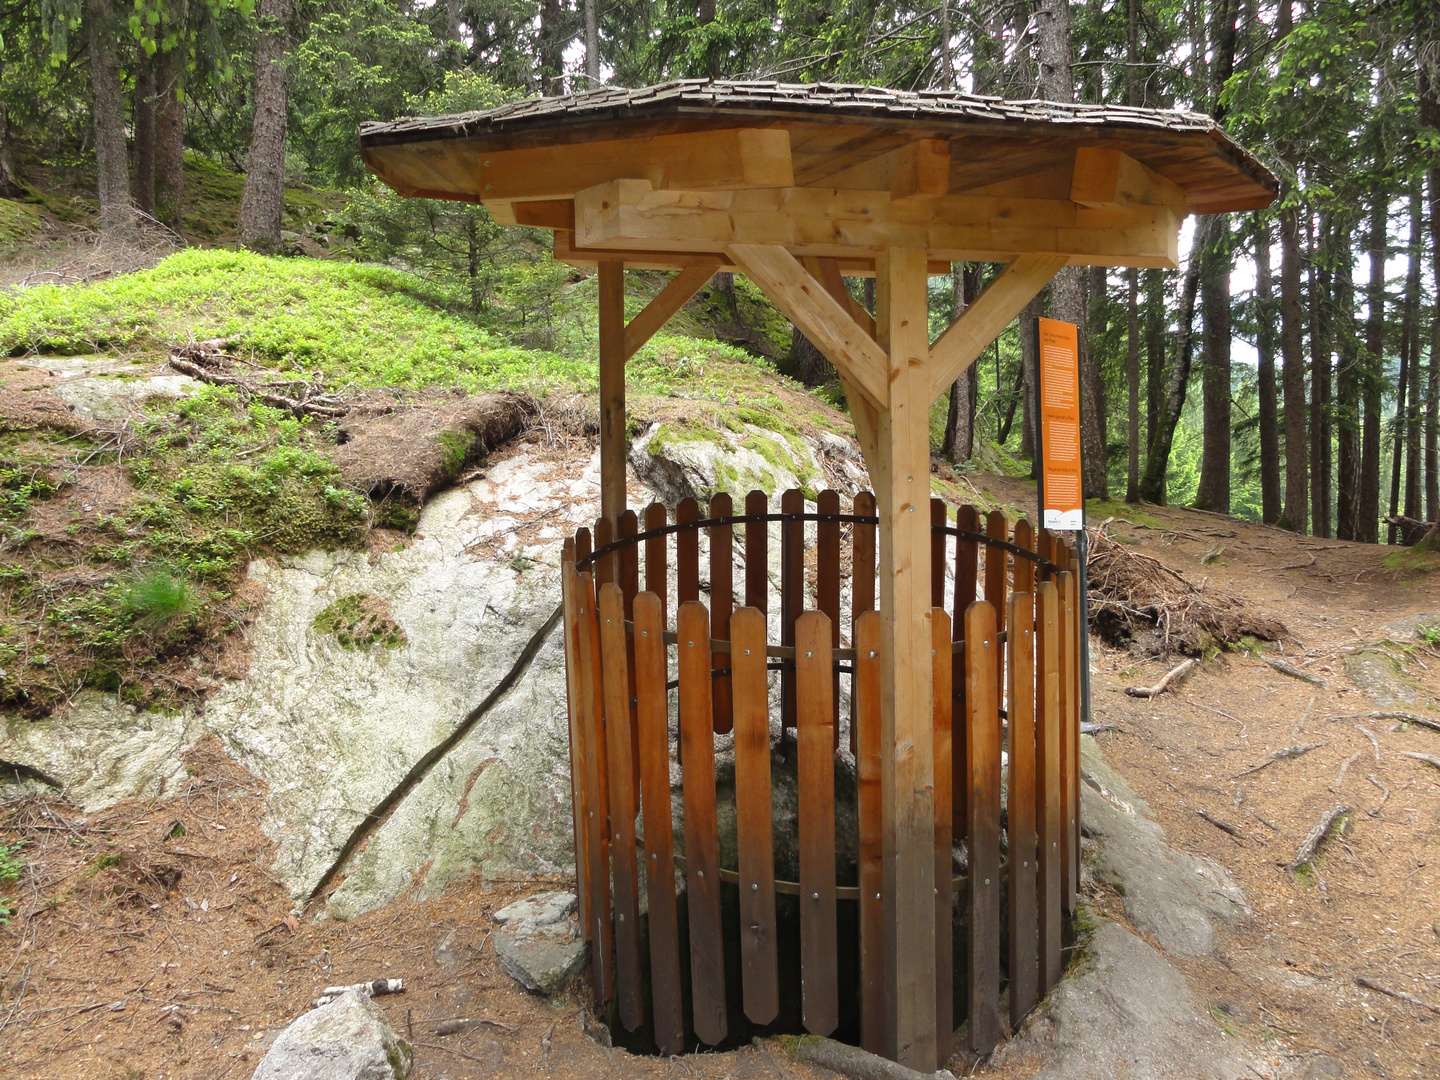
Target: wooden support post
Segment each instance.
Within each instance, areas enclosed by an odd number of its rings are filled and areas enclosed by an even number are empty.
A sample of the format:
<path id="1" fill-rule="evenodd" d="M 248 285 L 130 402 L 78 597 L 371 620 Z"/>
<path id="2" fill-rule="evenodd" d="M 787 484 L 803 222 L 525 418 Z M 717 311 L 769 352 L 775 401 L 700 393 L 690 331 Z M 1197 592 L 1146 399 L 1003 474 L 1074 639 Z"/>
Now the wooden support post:
<path id="1" fill-rule="evenodd" d="M 623 262 L 607 261 L 599 263 L 598 274 L 600 433 L 601 515 L 614 520 L 626 508 L 626 460 L 628 447 L 624 371 L 626 361 Z"/>
<path id="2" fill-rule="evenodd" d="M 930 603 L 929 440 L 928 412 L 930 403 L 926 252 L 920 249 L 903 248 L 884 251 L 877 261 L 877 333 L 889 359 L 889 407 L 877 416 L 875 454 L 869 463 L 880 523 L 879 563 L 882 667 L 881 712 L 881 779 L 887 948 L 886 957 L 894 966 L 887 979 L 887 1003 L 894 1017 L 894 1061 L 926 1073 L 936 1069 L 934 811 Z"/>

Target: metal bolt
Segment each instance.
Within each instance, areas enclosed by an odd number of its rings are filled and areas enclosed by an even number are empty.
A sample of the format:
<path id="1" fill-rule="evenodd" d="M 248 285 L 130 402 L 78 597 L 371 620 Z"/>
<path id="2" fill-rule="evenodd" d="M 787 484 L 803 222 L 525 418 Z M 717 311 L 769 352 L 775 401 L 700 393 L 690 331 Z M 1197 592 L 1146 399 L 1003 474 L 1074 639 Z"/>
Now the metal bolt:
<path id="1" fill-rule="evenodd" d="M 809 658 L 813 657 L 813 652 L 809 651 L 806 652 L 806 657 Z"/>
<path id="2" fill-rule="evenodd" d="M 988 886 L 991 884 L 991 880 L 987 878 L 984 882 L 985 885 Z"/>
<path id="3" fill-rule="evenodd" d="M 818 892 L 812 892 L 812 899 L 816 901 L 820 900 Z"/>
<path id="4" fill-rule="evenodd" d="M 875 900 L 880 902 L 881 898 L 881 893 L 877 892 L 875 895 Z"/>
<path id="5" fill-rule="evenodd" d="M 618 915 L 618 919 L 620 922 L 624 922 L 624 914 L 622 913 Z"/>
<path id="6" fill-rule="evenodd" d="M 751 655 L 751 650 L 749 649 L 745 649 L 744 651 L 744 655 Z"/>
<path id="7" fill-rule="evenodd" d="M 644 637 L 648 638 L 648 631 L 642 631 L 642 637 Z"/>
<path id="8" fill-rule="evenodd" d="M 702 879 L 704 878 L 704 874 L 703 870 L 699 870 L 701 871 L 697 871 L 698 877 Z"/>
<path id="9" fill-rule="evenodd" d="M 983 647 L 987 648 L 990 646 L 990 642 L 987 638 L 987 640 L 982 641 Z"/>
<path id="10" fill-rule="evenodd" d="M 695 642 L 691 641 L 690 640 L 687 644 L 688 646 L 693 648 Z"/>
<path id="11" fill-rule="evenodd" d="M 650 857 L 651 857 L 652 860 L 658 859 L 658 855 L 656 853 L 652 853 Z"/>
<path id="12" fill-rule="evenodd" d="M 758 883 L 752 883 L 750 887 L 752 892 L 758 891 Z"/>
<path id="13" fill-rule="evenodd" d="M 877 654 L 875 650 L 869 650 L 869 658 L 875 658 Z"/>

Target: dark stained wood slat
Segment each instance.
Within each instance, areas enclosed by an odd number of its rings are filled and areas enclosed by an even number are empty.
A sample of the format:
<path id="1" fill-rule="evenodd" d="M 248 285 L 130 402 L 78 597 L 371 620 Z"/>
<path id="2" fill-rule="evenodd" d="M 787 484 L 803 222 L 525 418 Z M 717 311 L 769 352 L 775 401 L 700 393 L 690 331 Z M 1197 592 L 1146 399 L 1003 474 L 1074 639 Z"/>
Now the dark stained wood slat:
<path id="1" fill-rule="evenodd" d="M 772 809 L 765 614 L 754 607 L 746 607 L 736 611 L 731 621 L 732 663 L 734 693 L 737 833 L 743 1001 L 745 1015 L 755 1024 L 769 1024 L 778 1015 L 779 999 L 773 854 Z"/>
<path id="2" fill-rule="evenodd" d="M 1000 884 L 999 877 L 1000 776 L 1000 732 L 993 656 L 998 647 L 995 611 L 986 601 L 972 604 L 966 615 L 966 721 L 970 778 L 969 789 L 968 1034 L 970 1048 L 982 1056 L 992 1052 L 1000 1036 L 999 1003 Z"/>
<path id="3" fill-rule="evenodd" d="M 852 621 L 851 642 L 857 641 L 857 622 L 865 612 L 875 610 L 876 558 L 876 526 L 856 523 L 852 532 L 852 562 L 851 585 Z M 875 516 L 877 503 L 872 492 L 862 491 L 857 493 L 853 502 L 853 513 L 857 516 Z M 856 731 L 856 683 L 852 673 L 850 750 L 853 754 L 857 751 Z"/>
<path id="4" fill-rule="evenodd" d="M 857 760 L 858 849 L 859 854 L 862 1046 L 871 1053 L 884 1054 L 894 1037 L 887 1034 L 885 939 L 883 884 L 883 840 L 881 811 L 880 703 L 881 687 L 880 656 L 881 615 L 872 609 L 861 614 L 856 620 L 854 640 L 857 653 L 855 681 Z"/>
<path id="5" fill-rule="evenodd" d="M 1078 667 L 1076 660 L 1077 645 L 1074 623 L 1074 575 L 1068 570 L 1059 575 L 1061 664 L 1059 722 L 1060 726 L 1060 773 L 1062 904 L 1066 915 L 1073 915 L 1075 910 L 1078 855 L 1074 828 L 1076 817 L 1072 792 L 1072 773 L 1076 772 L 1070 729 L 1077 711 Z"/>
<path id="6" fill-rule="evenodd" d="M 797 521 L 781 522 L 781 566 L 780 629 L 781 645 L 793 647 L 795 643 L 795 624 L 804 609 L 804 523 Z M 792 661 L 782 669 L 782 752 L 786 761 L 792 760 L 797 716 L 797 704 L 794 666 Z M 789 489 L 781 495 L 781 512 L 785 514 L 802 514 L 804 510 L 803 495 L 798 489 Z"/>
<path id="7" fill-rule="evenodd" d="M 1066 825 L 1071 854 L 1066 885 L 1068 912 L 1075 913 L 1078 895 L 1080 872 L 1080 754 L 1079 739 L 1081 715 L 1080 675 L 1082 635 L 1088 629 L 1082 626 L 1080 616 L 1078 554 L 1073 546 L 1069 549 L 1070 587 L 1067 595 L 1070 651 L 1069 687 L 1071 691 L 1068 714 L 1065 719 L 1063 760 L 1067 766 L 1064 786 L 1066 801 Z"/>
<path id="8" fill-rule="evenodd" d="M 619 550 L 619 582 L 624 598 L 624 612 L 626 620 L 633 620 L 633 606 L 635 597 L 639 591 L 639 546 L 632 542 Z M 629 724 L 631 735 L 632 786 L 635 791 L 639 791 L 639 768 L 638 727 L 636 721 L 633 693 L 631 697 Z M 634 537 L 638 531 L 638 520 L 635 511 L 626 509 L 618 518 L 617 540 Z M 636 687 L 636 674 L 633 642 L 627 636 L 627 671 L 630 688 Z"/>
<path id="9" fill-rule="evenodd" d="M 996 612 L 997 634 L 1006 631 L 1007 602 L 1008 554 L 1003 548 L 986 545 L 984 557 L 985 570 L 984 583 L 985 599 Z M 987 514 L 985 532 L 988 537 L 1002 541 L 1008 540 L 1009 533 L 1007 516 L 1001 511 L 995 510 Z M 997 690 L 997 705 L 1004 707 L 1004 685 L 1005 647 L 994 649 L 995 683 Z"/>
<path id="10" fill-rule="evenodd" d="M 768 523 L 759 521 L 747 523 L 745 537 L 745 606 L 756 608 L 762 612 L 768 612 Z M 764 491 L 753 490 L 747 494 L 745 502 L 745 516 L 758 517 L 768 514 L 768 502 Z"/>
<path id="11" fill-rule="evenodd" d="M 667 537 L 661 536 L 645 540 L 645 589 L 657 597 L 661 605 L 662 623 L 667 622 L 668 604 L 668 570 Z M 667 514 L 665 506 L 657 501 L 645 507 L 643 531 L 647 532 L 667 526 Z"/>
<path id="12" fill-rule="evenodd" d="M 1037 778 L 1036 813 L 1039 854 L 1038 879 L 1041 980 L 1040 989 L 1042 996 L 1059 981 L 1062 973 L 1062 870 L 1061 855 L 1060 686 L 1061 672 L 1058 586 L 1051 580 L 1039 585 L 1037 609 L 1037 665 L 1036 772 Z"/>
<path id="13" fill-rule="evenodd" d="M 591 532 L 588 528 L 582 527 L 575 533 L 576 557 L 577 562 L 589 556 L 593 549 Z"/>
<path id="14" fill-rule="evenodd" d="M 943 1064 L 951 1056 L 954 1025 L 953 989 L 953 893 L 951 887 L 953 872 L 952 837 L 952 777 L 953 709 L 951 645 L 951 620 L 941 605 L 932 608 L 933 721 L 935 784 L 936 978 L 936 1024 L 937 1060 Z"/>
<path id="15" fill-rule="evenodd" d="M 599 618 L 604 685 L 610 801 L 610 830 L 614 915 L 616 993 L 620 1018 L 627 1030 L 634 1031 L 644 1023 L 639 924 L 638 883 L 634 826 L 638 805 L 632 758 L 630 690 L 623 593 L 619 585 L 612 582 L 600 587 Z"/>
<path id="16" fill-rule="evenodd" d="M 932 607 L 945 607 L 945 576 L 947 535 L 933 528 L 933 526 L 945 527 L 948 523 L 948 508 L 942 499 L 932 497 L 930 501 L 930 518 L 932 527 L 931 540 L 931 581 Z"/>
<path id="17" fill-rule="evenodd" d="M 733 529 L 729 524 L 709 528 L 710 563 L 709 568 L 712 621 L 712 637 L 727 642 L 731 634 L 730 625 L 733 606 Z M 727 734 L 733 729 L 732 683 L 730 675 L 716 674 L 713 683 L 714 705 L 714 729 L 717 734 Z M 729 494 L 718 493 L 710 501 L 708 513 L 711 520 L 733 517 L 733 504 Z M 712 667 L 717 671 L 731 667 L 729 654 L 715 651 L 712 655 Z"/>
<path id="18" fill-rule="evenodd" d="M 667 671 L 663 605 L 659 597 L 649 591 L 636 598 L 634 639 L 637 673 L 637 724 L 640 745 L 641 803 L 645 841 L 646 883 L 649 914 L 650 967 L 656 1043 L 665 1054 L 674 1055 L 684 1051 L 684 1026 L 677 909 L 674 882 L 673 842 L 669 761 Z"/>
<path id="19" fill-rule="evenodd" d="M 700 564 L 699 555 L 699 532 L 696 528 L 676 532 L 677 604 L 681 605 L 699 599 Z M 675 517 L 676 525 L 700 520 L 699 505 L 693 498 L 685 498 L 678 503 Z"/>
<path id="20" fill-rule="evenodd" d="M 595 601 L 596 596 L 592 575 L 588 572 L 577 575 L 578 648 L 584 740 L 584 761 L 588 826 L 587 892 L 591 898 L 590 913 L 591 967 L 592 981 L 598 1000 L 606 1003 L 610 998 L 613 972 L 610 893 L 606 763 L 599 633 Z"/>
<path id="21" fill-rule="evenodd" d="M 823 612 L 809 611 L 800 616 L 796 628 L 798 711 L 797 747 L 798 751 L 802 1013 L 804 1027 L 812 1034 L 826 1036 L 838 1026 L 838 995 L 834 765 L 831 624 Z"/>
<path id="22" fill-rule="evenodd" d="M 580 925 L 588 942 L 590 933 L 588 871 L 589 862 L 587 836 L 588 823 L 584 766 L 585 758 L 581 695 L 582 679 L 589 677 L 588 671 L 582 672 L 580 666 L 578 598 L 579 587 L 575 565 L 575 540 L 567 537 L 562 550 L 562 598 L 569 738 L 573 833 Z"/>
<path id="23" fill-rule="evenodd" d="M 840 615 L 841 593 L 840 566 L 840 526 L 838 522 L 818 522 L 816 529 L 817 573 L 817 593 L 816 608 L 830 619 L 832 648 L 840 645 Z M 837 491 L 826 489 L 817 494 L 817 513 L 823 515 L 838 515 L 840 511 L 840 498 Z M 839 721 L 839 672 L 835 669 L 832 673 L 832 704 L 835 710 L 832 720 L 832 733 L 838 749 Z"/>
<path id="24" fill-rule="evenodd" d="M 956 640 L 963 640 L 966 632 L 966 612 L 977 599 L 978 573 L 978 546 L 976 541 L 957 536 L 956 553 L 954 616 L 952 631 Z M 959 839 L 968 836 L 968 817 L 970 778 L 968 762 L 968 738 L 958 736 L 953 739 L 952 786 L 952 814 L 954 821 L 954 836 Z M 971 534 L 980 532 L 978 512 L 973 505 L 966 504 L 956 510 L 956 527 Z M 956 653 L 952 659 L 952 685 L 956 694 L 963 694 L 966 683 L 964 656 Z"/>
<path id="25" fill-rule="evenodd" d="M 617 580 L 619 561 L 615 552 L 607 556 L 597 558 L 592 568 L 597 592 L 603 585 Z M 601 517 L 596 520 L 594 534 L 596 550 L 600 550 L 614 541 L 616 532 L 616 522 L 608 518 Z"/>
<path id="26" fill-rule="evenodd" d="M 719 883 L 719 858 L 717 826 L 708 612 L 697 600 L 680 604 L 677 637 L 681 739 L 684 747 L 683 790 L 693 1026 L 699 1040 L 713 1046 L 723 1041 L 727 1033 L 725 980 Z"/>
<path id="27" fill-rule="evenodd" d="M 1011 595 L 1008 715 L 1010 739 L 1008 801 L 1009 939 L 1010 1006 L 1011 1024 L 1014 1028 L 1039 1000 L 1039 981 L 1037 892 L 1035 689 L 1034 673 L 1035 637 L 1031 622 L 1033 607 L 1031 594 L 1018 592 Z"/>

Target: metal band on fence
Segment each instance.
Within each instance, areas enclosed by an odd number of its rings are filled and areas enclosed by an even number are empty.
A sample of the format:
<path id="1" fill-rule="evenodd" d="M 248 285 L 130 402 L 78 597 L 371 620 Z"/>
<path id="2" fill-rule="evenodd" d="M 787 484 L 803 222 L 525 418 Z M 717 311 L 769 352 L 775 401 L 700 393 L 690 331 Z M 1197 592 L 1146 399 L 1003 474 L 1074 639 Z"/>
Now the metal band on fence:
<path id="1" fill-rule="evenodd" d="M 677 523 L 620 538 L 597 549 L 575 563 L 578 572 L 587 569 L 596 561 L 636 543 L 685 531 L 732 526 L 738 524 L 785 522 L 810 522 L 879 525 L 879 516 L 846 514 L 778 514 L 742 515 Z M 1058 574 L 1064 570 L 1030 550 L 1006 541 L 952 526 L 931 525 L 931 530 L 996 547 L 1033 562 L 1049 573 Z"/>
<path id="2" fill-rule="evenodd" d="M 766 658 L 794 661 L 797 651 L 794 646 L 779 646 L 767 645 L 765 651 Z M 836 664 L 846 660 L 852 663 L 857 659 L 855 648 L 832 647 L 831 652 Z M 729 653 L 733 651 L 729 640 L 711 638 L 708 643 L 711 653 Z M 951 650 L 953 656 L 963 657 L 965 650 L 965 640 L 952 641 Z M 665 645 L 678 645 L 678 633 L 666 629 L 662 634 Z M 1008 643 L 1009 629 L 998 632 L 995 637 L 998 644 Z M 626 620 L 624 624 L 626 632 L 633 635 L 636 629 L 632 620 Z M 772 669 L 780 669 L 793 665 L 768 665 Z"/>

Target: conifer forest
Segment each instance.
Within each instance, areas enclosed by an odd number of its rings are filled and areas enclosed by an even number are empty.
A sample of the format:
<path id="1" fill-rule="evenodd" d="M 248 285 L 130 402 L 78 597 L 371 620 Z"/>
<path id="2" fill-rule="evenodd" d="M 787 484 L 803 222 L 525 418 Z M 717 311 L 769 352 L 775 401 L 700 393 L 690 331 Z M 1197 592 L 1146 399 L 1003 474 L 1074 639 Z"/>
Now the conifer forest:
<path id="1" fill-rule="evenodd" d="M 286 219 L 287 198 L 323 200 L 330 243 L 322 256 L 388 264 L 445 286 L 456 310 L 526 347 L 547 347 L 584 275 L 556 262 L 527 230 L 499 228 L 479 206 L 398 199 L 369 177 L 355 135 L 361 121 L 482 109 L 522 98 L 696 77 L 855 84 L 1192 110 L 1210 115 L 1281 178 L 1281 195 L 1268 210 L 1190 219 L 1177 270 L 1065 270 L 1029 310 L 1080 324 L 1087 497 L 1195 506 L 1318 536 L 1377 543 L 1440 544 L 1440 23 L 1440 0 L 396 0 L 0 0 L 0 237 L 38 214 L 105 237 L 163 230 L 187 245 L 235 244 L 303 257 Z M 1027 468 L 1032 451 L 1030 337 L 1014 325 L 934 410 L 934 451 L 959 466 Z M 774 346 L 776 313 L 752 297 L 715 334 L 762 349 L 782 372 L 824 393 L 834 374 L 798 332 Z M 997 266 L 959 264 L 931 281 L 931 309 L 937 328 L 977 293 Z M 234 193 L 233 221 L 216 224 L 221 191 Z"/>

